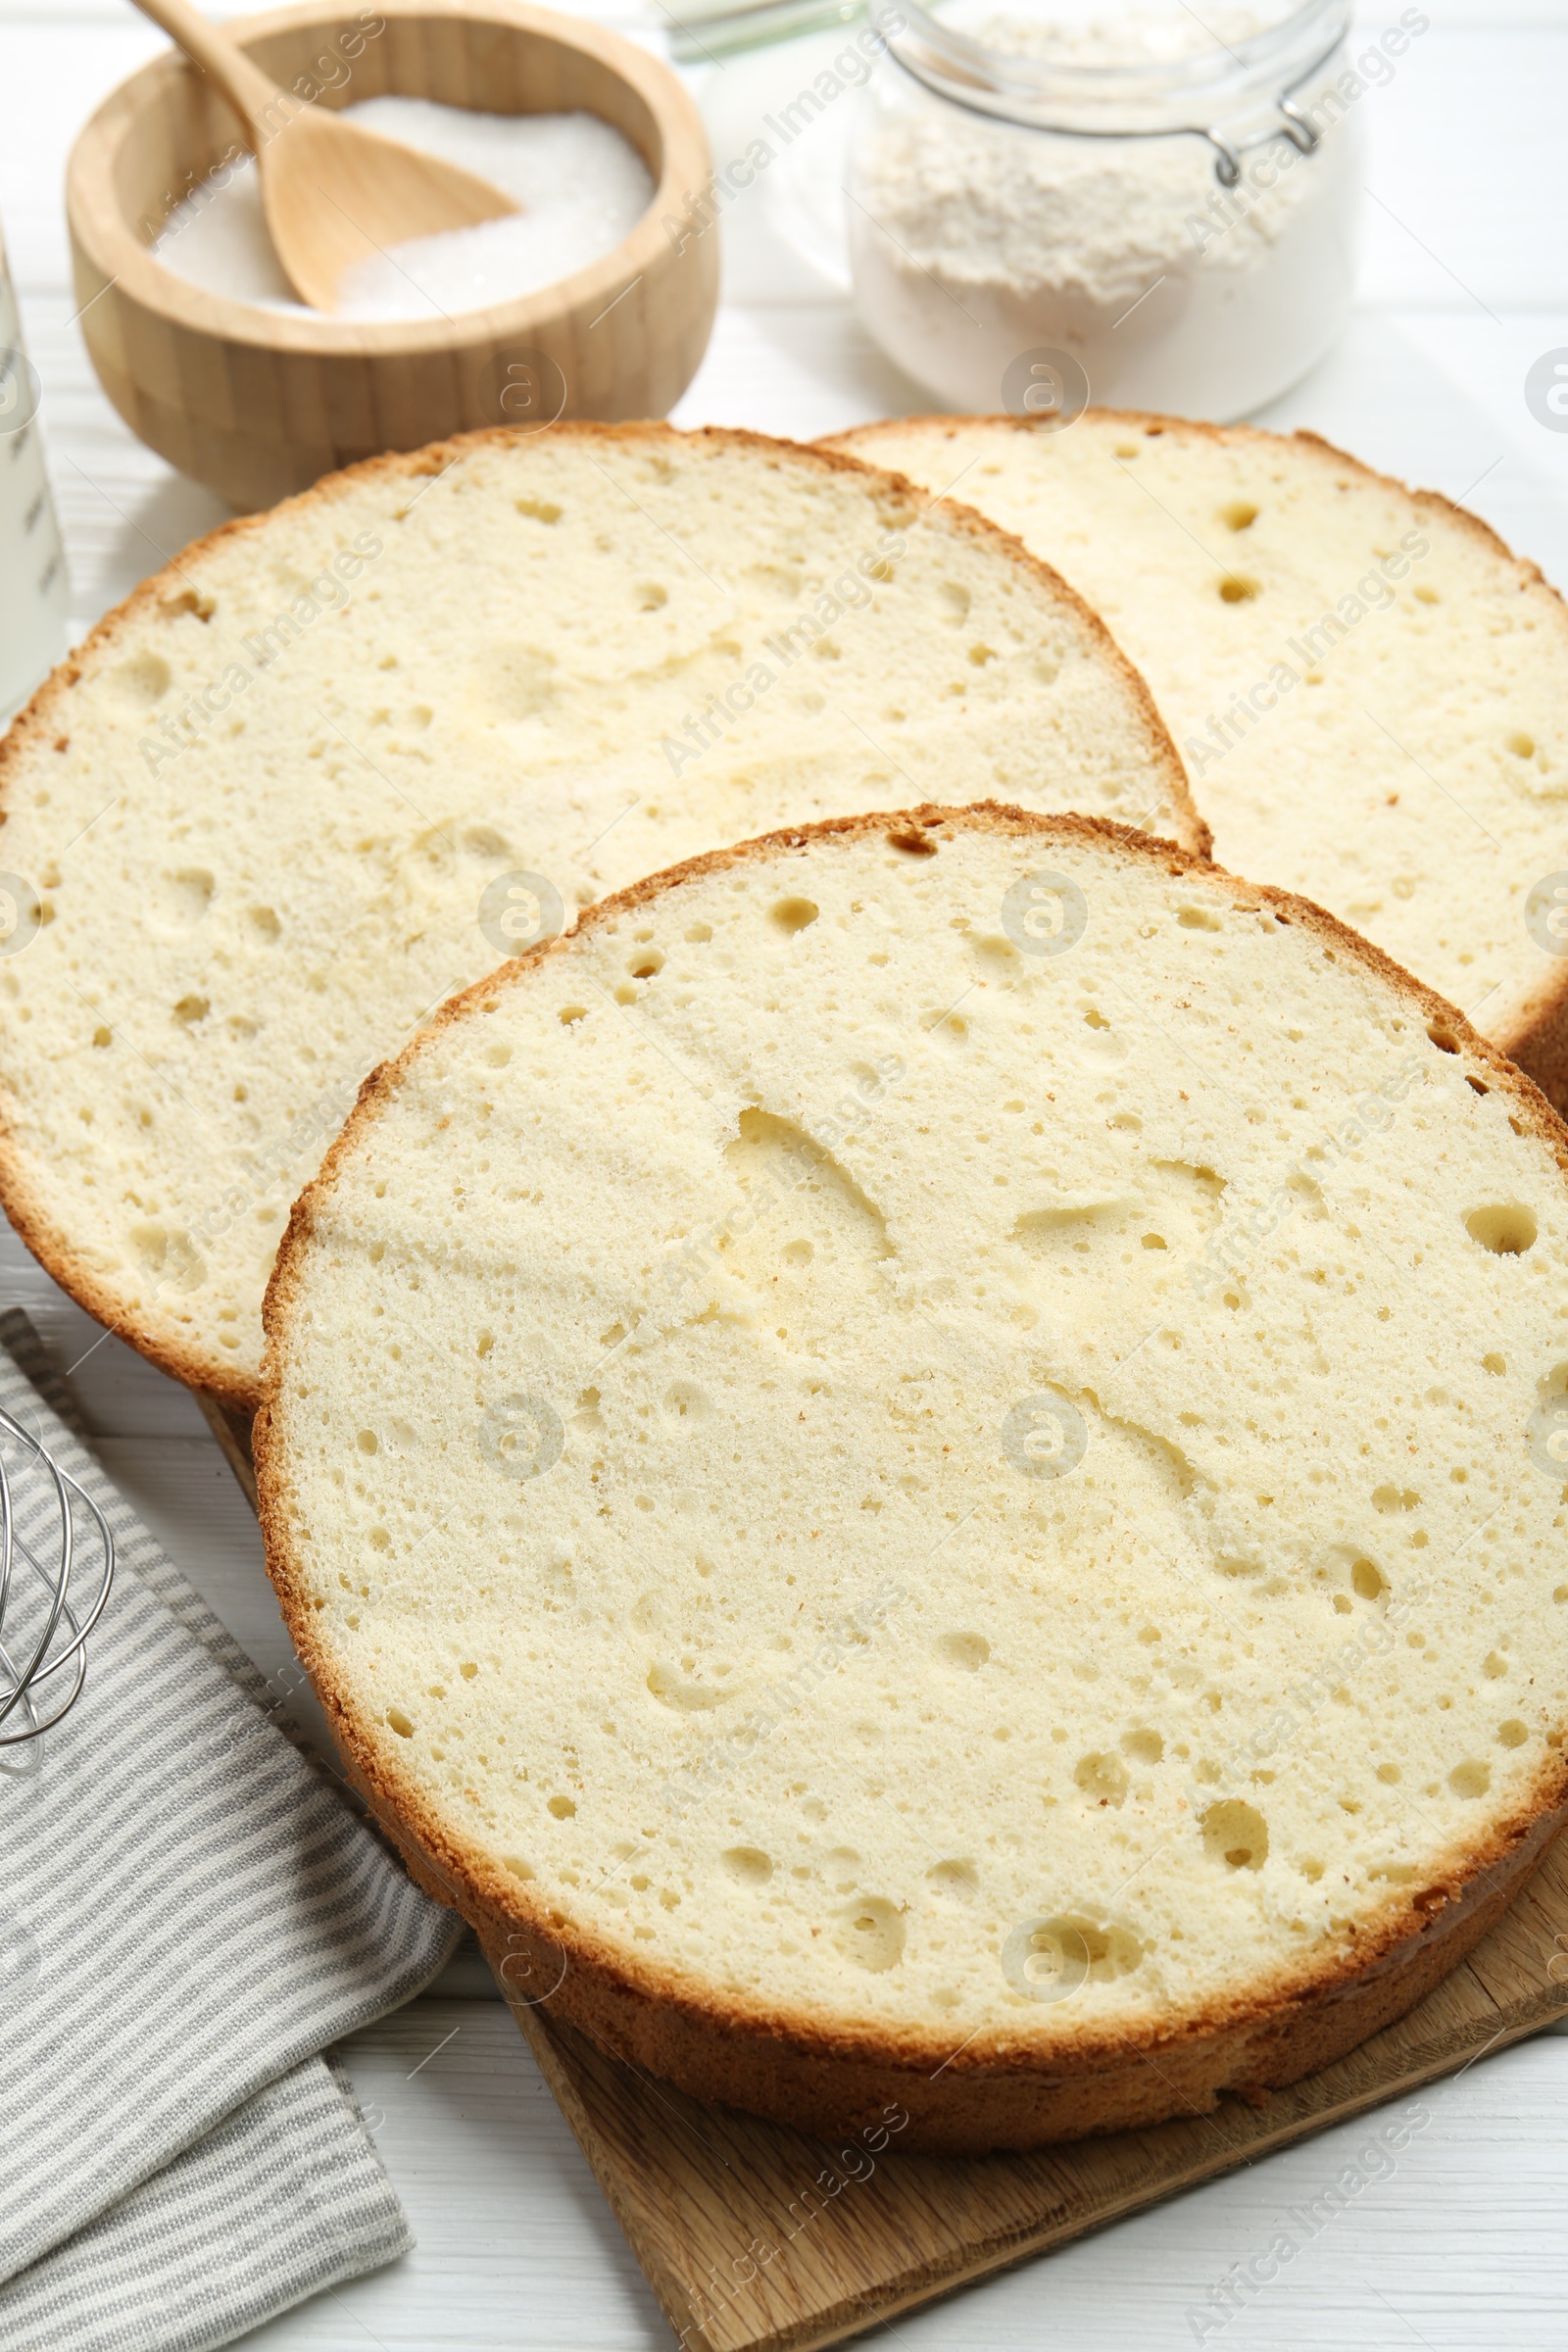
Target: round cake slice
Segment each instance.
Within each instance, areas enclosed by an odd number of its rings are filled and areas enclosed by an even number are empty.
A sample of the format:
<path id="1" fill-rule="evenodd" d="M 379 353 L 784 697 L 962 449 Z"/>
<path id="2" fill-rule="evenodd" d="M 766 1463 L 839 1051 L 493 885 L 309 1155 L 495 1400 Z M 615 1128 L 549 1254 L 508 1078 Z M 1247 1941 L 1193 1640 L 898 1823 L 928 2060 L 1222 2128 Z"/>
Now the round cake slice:
<path id="1" fill-rule="evenodd" d="M 1138 677 L 1073 590 L 973 513 L 937 505 L 856 462 L 738 432 L 560 425 L 538 434 L 493 432 L 360 466 L 196 545 L 112 614 L 42 690 L 0 753 L 0 1200 L 55 1279 L 164 1368 L 243 1407 L 259 1397 L 262 1296 L 288 1208 L 371 1068 L 447 996 L 635 876 L 770 827 L 916 797 L 1004 796 L 1041 808 L 1083 808 L 1203 846 L 1179 761 Z"/>
<path id="2" fill-rule="evenodd" d="M 1059 432 L 1011 418 L 918 418 L 865 427 L 832 443 L 974 506 L 1062 570 L 1102 615 L 1147 680 L 1181 750 L 1221 862 L 1314 898 L 1456 1004 L 1562 1106 L 1568 1102 L 1568 608 L 1532 563 L 1517 560 L 1488 526 L 1442 495 L 1410 490 L 1310 435 L 1093 410 Z"/>
<path id="3" fill-rule="evenodd" d="M 355 1773 L 423 1879 L 479 1925 L 510 1977 L 612 2047 L 697 2094 L 835 2132 L 898 2105 L 914 2145 L 983 2150 L 1150 2122 L 1299 2078 L 1399 2015 L 1466 1952 L 1529 1874 L 1565 1815 L 1568 1135 L 1532 1085 L 1451 1009 L 1321 911 L 1117 827 L 993 807 L 850 818 L 714 853 L 598 904 L 574 931 L 472 987 L 374 1078 L 294 1214 L 269 1294 L 270 1382 L 257 1446 L 269 1558 L 289 1624 Z"/>

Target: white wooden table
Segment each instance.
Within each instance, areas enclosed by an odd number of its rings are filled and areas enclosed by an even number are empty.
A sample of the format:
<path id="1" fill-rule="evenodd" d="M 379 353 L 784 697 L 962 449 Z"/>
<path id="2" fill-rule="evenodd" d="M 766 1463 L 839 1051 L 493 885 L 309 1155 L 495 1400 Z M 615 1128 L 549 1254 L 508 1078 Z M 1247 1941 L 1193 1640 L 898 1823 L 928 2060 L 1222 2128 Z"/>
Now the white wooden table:
<path id="1" fill-rule="evenodd" d="M 1312 426 L 1378 466 L 1463 498 L 1568 588 L 1568 433 L 1548 433 L 1526 410 L 1522 379 L 1540 353 L 1568 345 L 1568 0 L 1427 0 L 1433 28 L 1412 46 L 1394 83 L 1365 100 L 1371 158 L 1360 307 L 1338 352 L 1260 421 Z M 470 1951 L 431 1994 L 348 2045 L 349 2064 L 420 2243 L 380 2276 L 311 2303 L 248 2340 L 270 2352 L 633 2352 L 669 2343 L 662 2319 L 482 1965 Z M 1424 2095 L 1422 2126 L 1389 2177 L 1375 2180 L 1223 2331 L 1227 2352 L 1427 2346 L 1434 2352 L 1559 2352 L 1568 2335 L 1568 2038 L 1552 2034 L 1499 2054 Z M 89 621 L 223 511 L 130 439 L 96 386 L 73 319 L 61 186 L 70 140 L 90 106 L 159 42 L 120 0 L 0 0 L 0 207 L 44 399 L 43 417 L 81 623 Z M 1187 2314 L 1232 2267 L 1265 2248 L 1284 2208 L 1309 2201 L 1354 2158 L 1363 2131 L 1343 2128 L 882 2331 L 928 2352 L 1073 2343 L 1082 2352 L 1174 2352 L 1198 2339 Z M 9 1233 L 0 1233 L 0 1305 L 25 1305 L 75 1386 L 105 1460 L 176 1559 L 305 1718 L 313 1712 L 265 1579 L 258 1533 L 192 1401 L 64 1299 Z M 874 352 L 832 283 L 779 243 L 762 190 L 726 218 L 726 298 L 710 354 L 674 420 L 735 423 L 804 437 L 926 405 Z M 697 76 L 714 122 L 732 119 L 751 87 L 738 65 Z M 1372 33 L 1400 15 L 1391 0 L 1361 15 Z M 800 86 L 794 62 L 775 52 L 782 96 Z"/>

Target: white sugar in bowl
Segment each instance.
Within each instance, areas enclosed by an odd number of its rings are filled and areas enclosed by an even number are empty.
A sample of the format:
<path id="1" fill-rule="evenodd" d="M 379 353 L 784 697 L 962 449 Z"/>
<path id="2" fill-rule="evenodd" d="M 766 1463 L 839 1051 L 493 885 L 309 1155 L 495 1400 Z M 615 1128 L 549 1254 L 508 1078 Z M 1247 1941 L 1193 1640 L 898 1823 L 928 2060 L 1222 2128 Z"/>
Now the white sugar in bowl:
<path id="1" fill-rule="evenodd" d="M 254 284 L 201 284 L 164 263 L 154 249 L 179 208 L 242 148 L 236 117 L 196 69 L 170 50 L 118 87 L 83 126 L 69 164 L 68 201 L 76 295 L 90 357 L 112 401 L 143 442 L 242 509 L 268 505 L 346 464 L 489 424 L 543 429 L 560 416 L 611 420 L 665 415 L 691 379 L 706 348 L 717 300 L 717 239 L 670 237 L 664 225 L 708 180 L 711 162 L 697 108 L 674 74 L 647 51 L 591 23 L 513 0 L 379 0 L 375 9 L 308 4 L 230 22 L 228 31 L 296 103 L 339 107 L 388 95 L 495 115 L 596 116 L 637 151 L 653 188 L 648 208 L 612 248 L 537 290 L 470 309 L 425 302 L 415 317 L 324 316 L 259 301 Z"/>

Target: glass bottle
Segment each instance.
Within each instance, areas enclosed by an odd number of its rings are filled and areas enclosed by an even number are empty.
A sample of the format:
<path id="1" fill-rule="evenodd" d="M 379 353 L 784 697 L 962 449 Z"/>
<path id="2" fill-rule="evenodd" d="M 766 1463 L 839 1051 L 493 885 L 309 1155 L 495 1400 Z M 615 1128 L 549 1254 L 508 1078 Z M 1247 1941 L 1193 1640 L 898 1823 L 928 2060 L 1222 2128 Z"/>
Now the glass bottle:
<path id="1" fill-rule="evenodd" d="M 17 302 L 3 243 L 0 238 L 0 721 L 32 691 L 65 650 L 68 623 L 69 576 L 47 476 L 37 416 L 40 383 L 24 350 Z"/>

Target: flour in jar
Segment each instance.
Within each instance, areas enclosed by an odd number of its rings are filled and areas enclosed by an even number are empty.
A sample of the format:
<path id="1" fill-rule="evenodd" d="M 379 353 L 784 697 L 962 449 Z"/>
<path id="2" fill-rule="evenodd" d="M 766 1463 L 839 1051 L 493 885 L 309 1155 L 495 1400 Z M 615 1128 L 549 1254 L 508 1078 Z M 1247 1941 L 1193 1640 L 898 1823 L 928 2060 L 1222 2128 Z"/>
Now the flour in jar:
<path id="1" fill-rule="evenodd" d="M 1348 299 L 1356 172 L 1345 122 L 1327 124 L 1314 154 L 1302 155 L 1282 132 L 1247 157 L 1241 187 L 1229 194 L 1215 176 L 1216 150 L 1202 137 L 1171 133 L 1163 67 L 1249 39 L 1271 21 L 1253 10 L 1230 9 L 1195 19 L 1135 10 L 1084 24 L 998 15 L 977 22 L 972 34 L 995 60 L 1069 69 L 1149 67 L 1121 89 L 1115 127 L 1156 135 L 1094 137 L 1008 123 L 952 103 L 897 75 L 871 94 L 856 144 L 849 223 L 858 298 L 870 329 L 902 365 L 960 407 L 1000 408 L 1007 363 L 1034 347 L 1057 346 L 1079 362 L 1097 401 L 1232 416 L 1272 394 L 1313 359 L 1322 329 Z"/>

